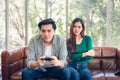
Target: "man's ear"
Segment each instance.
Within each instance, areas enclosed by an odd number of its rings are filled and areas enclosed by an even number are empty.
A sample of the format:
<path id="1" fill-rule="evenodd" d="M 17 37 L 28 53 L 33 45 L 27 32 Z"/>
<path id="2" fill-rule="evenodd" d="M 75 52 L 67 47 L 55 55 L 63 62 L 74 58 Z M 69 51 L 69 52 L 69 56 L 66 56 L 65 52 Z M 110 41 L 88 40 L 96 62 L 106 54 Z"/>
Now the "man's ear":
<path id="1" fill-rule="evenodd" d="M 38 30 L 38 31 L 41 35 L 41 30 L 39 29 Z"/>

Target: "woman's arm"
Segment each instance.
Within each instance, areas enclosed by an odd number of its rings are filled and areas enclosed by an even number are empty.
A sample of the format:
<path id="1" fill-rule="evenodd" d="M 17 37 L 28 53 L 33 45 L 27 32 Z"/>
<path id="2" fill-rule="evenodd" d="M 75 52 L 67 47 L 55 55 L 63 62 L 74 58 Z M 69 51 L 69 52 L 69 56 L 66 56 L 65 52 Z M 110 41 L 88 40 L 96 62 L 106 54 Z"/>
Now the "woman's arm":
<path id="1" fill-rule="evenodd" d="M 94 50 L 90 50 L 84 53 L 83 54 L 82 56 L 84 57 L 89 56 L 95 56 L 95 51 Z"/>

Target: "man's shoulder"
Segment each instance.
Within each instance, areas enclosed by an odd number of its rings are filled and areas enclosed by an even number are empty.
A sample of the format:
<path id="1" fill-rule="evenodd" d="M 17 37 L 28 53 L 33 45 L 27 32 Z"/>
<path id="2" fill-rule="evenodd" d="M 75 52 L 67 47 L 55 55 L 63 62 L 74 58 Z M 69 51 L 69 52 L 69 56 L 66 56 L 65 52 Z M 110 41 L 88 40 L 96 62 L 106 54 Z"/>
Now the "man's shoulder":
<path id="1" fill-rule="evenodd" d="M 60 43 L 58 44 L 64 43 L 65 39 L 59 35 L 57 34 L 55 34 L 53 40 L 53 44 Z"/>
<path id="2" fill-rule="evenodd" d="M 57 34 L 55 34 L 54 37 L 55 40 L 63 40 L 65 39 L 61 36 Z"/>

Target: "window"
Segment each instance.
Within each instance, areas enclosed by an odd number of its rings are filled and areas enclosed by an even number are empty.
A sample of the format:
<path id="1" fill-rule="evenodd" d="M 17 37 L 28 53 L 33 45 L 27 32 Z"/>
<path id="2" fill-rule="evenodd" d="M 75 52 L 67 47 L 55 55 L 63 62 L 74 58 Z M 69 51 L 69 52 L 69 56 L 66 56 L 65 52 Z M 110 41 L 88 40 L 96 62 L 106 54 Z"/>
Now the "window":
<path id="1" fill-rule="evenodd" d="M 27 41 L 29 42 L 30 38 L 36 35 L 37 34 L 39 34 L 37 23 L 46 18 L 51 18 L 55 20 L 57 25 L 57 33 L 66 38 L 67 28 L 67 26 L 69 30 L 69 27 L 72 21 L 75 17 L 79 17 L 83 19 L 86 27 L 86 34 L 92 36 L 93 40 L 94 46 L 109 46 L 120 47 L 120 42 L 119 44 L 120 36 L 120 25 L 119 27 L 120 19 L 120 14 L 119 16 L 120 10 L 120 0 L 65 0 L 61 1 L 57 0 L 15 0 L 9 0 L 9 3 L 8 1 L 0 0 L 0 13 L 1 11 L 0 18 L 0 30 L 1 28 L 0 35 L 0 49 L 2 50 L 10 48 L 13 48 L 17 46 L 24 46 L 26 42 L 26 36 L 28 36 L 27 39 L 28 37 Z M 26 20 L 26 15 L 27 17 L 28 20 Z M 28 25 L 26 26 L 25 24 L 27 23 Z M 7 46 L 7 42 L 8 40 L 8 44 Z M 8 8 L 7 9 L 7 10 L 4 9 Z M 28 10 L 28 12 L 25 11 Z M 25 33 L 28 32 L 28 34 Z M 7 34 L 8 36 L 5 35 Z"/>
<path id="2" fill-rule="evenodd" d="M 29 39 L 28 40 L 32 39 L 30 38 L 32 37 L 39 33 L 38 27 L 38 23 L 42 20 L 46 18 L 45 13 L 46 13 L 45 8 L 45 0 L 29 0 L 28 7 L 28 37 Z"/>
<path id="3" fill-rule="evenodd" d="M 65 25 L 66 22 L 66 18 L 65 20 L 66 16 L 65 18 L 66 13 L 65 12 L 66 8 L 65 10 L 66 4 L 65 5 L 66 1 L 65 0 L 61 1 L 57 0 L 48 0 L 48 8 L 47 6 L 48 10 L 48 14 L 47 12 L 48 16 L 48 18 L 53 18 L 51 19 L 55 20 L 57 27 L 57 33 L 63 36 L 64 37 L 66 37 L 66 23 Z"/>
<path id="4" fill-rule="evenodd" d="M 25 15 L 25 11 L 24 6 L 25 8 L 24 0 L 10 0 L 9 3 L 9 21 L 8 25 L 9 29 L 9 40 L 8 38 L 9 41 L 8 42 L 9 46 L 8 44 L 9 47 L 7 48 L 13 48 L 17 46 L 24 46 L 25 42 L 25 17 L 24 19 Z"/>
<path id="5" fill-rule="evenodd" d="M 5 49 L 5 4 L 3 0 L 0 0 L 0 54 L 1 52 L 1 51 Z"/>
<path id="6" fill-rule="evenodd" d="M 75 17 L 79 17 L 83 19 L 86 27 L 86 31 L 87 35 L 91 35 L 93 39 L 94 45 L 95 46 L 111 46 L 120 47 L 118 42 L 120 42 L 117 40 L 120 40 L 120 31 L 119 33 L 120 28 L 119 24 L 120 20 L 119 21 L 120 17 L 119 12 L 120 12 L 119 7 L 120 9 L 120 0 L 79 0 L 73 1 L 75 0 L 69 0 L 68 12 L 69 18 L 68 16 L 69 23 L 70 25 L 70 23 Z"/>

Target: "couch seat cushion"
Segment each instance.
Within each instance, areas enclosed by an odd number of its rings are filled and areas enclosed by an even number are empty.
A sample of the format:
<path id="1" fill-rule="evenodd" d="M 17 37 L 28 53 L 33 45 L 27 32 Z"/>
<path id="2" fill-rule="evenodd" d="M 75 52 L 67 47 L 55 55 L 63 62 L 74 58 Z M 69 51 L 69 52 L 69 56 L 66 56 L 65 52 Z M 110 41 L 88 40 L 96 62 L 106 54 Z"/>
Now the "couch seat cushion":
<path id="1" fill-rule="evenodd" d="M 106 80 L 120 80 L 120 75 L 118 76 L 115 75 L 115 71 L 114 70 L 110 70 L 108 71 L 104 71 L 105 73 Z"/>
<path id="2" fill-rule="evenodd" d="M 104 72 L 103 72 L 99 70 L 94 70 L 90 71 L 92 72 L 92 79 L 95 80 L 105 80 Z"/>

